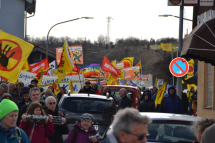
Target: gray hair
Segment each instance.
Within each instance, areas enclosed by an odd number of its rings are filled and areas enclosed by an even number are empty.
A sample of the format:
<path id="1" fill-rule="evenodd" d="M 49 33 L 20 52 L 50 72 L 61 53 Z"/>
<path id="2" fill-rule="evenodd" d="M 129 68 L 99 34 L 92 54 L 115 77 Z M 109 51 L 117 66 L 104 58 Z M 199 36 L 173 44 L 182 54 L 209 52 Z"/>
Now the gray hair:
<path id="1" fill-rule="evenodd" d="M 119 132 L 121 131 L 132 132 L 133 125 L 136 124 L 147 124 L 147 125 L 151 123 L 152 122 L 150 118 L 146 116 L 141 116 L 138 111 L 137 109 L 131 108 L 124 108 L 126 109 L 119 110 L 115 116 L 114 119 L 113 124 L 113 128 L 112 126 L 114 136 L 118 139 L 119 137 Z"/>
<path id="2" fill-rule="evenodd" d="M 127 91 L 125 88 L 121 88 L 120 90 L 124 92 L 122 93 L 125 93 L 126 95 Z"/>
<path id="3" fill-rule="evenodd" d="M 57 101 L 55 97 L 51 96 L 49 96 L 45 99 L 45 103 L 48 103 L 49 101 L 55 99 L 53 100 Z"/>
<path id="4" fill-rule="evenodd" d="M 40 89 L 38 87 L 34 87 L 30 89 L 29 94 L 31 98 L 31 93 L 34 91 L 38 91 L 40 95 Z"/>
<path id="5" fill-rule="evenodd" d="M 0 91 L 3 87 L 7 92 L 8 90 L 8 85 L 4 83 L 1 83 L 0 86 Z"/>

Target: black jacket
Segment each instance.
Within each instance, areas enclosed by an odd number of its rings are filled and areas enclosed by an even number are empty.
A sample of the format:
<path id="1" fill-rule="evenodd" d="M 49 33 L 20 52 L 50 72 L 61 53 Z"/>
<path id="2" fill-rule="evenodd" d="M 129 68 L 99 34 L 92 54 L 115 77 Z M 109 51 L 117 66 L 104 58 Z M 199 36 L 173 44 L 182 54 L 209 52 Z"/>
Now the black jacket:
<path id="1" fill-rule="evenodd" d="M 21 101 L 19 101 L 18 106 L 19 110 L 21 110 L 21 108 L 25 105 L 30 103 L 28 102 L 31 102 L 30 98 L 27 102 L 26 102 L 24 98 L 23 97 Z"/>
<path id="2" fill-rule="evenodd" d="M 89 87 L 88 89 L 84 86 L 83 90 L 80 90 L 79 93 L 84 93 L 91 94 L 95 94 L 95 89 L 94 91 L 92 87 Z"/>
<path id="3" fill-rule="evenodd" d="M 18 104 L 21 99 L 21 97 L 19 93 L 18 92 L 17 88 L 14 88 L 13 92 L 11 94 L 13 98 L 13 100 L 18 106 Z"/>
<path id="4" fill-rule="evenodd" d="M 29 106 L 32 102 L 32 100 L 30 103 L 23 106 L 19 112 L 18 116 L 17 125 L 18 126 L 19 126 L 21 119 L 22 115 L 27 112 L 27 110 Z M 40 103 L 43 107 L 45 104 L 45 102 L 41 100 L 40 99 Z"/>
<path id="5" fill-rule="evenodd" d="M 151 93 L 146 92 L 148 93 L 145 92 L 143 96 L 143 100 L 140 104 L 138 108 L 139 112 L 154 112 L 155 110 L 155 106 L 151 98 Z M 148 99 L 146 101 L 145 98 L 146 93 L 148 95 Z"/>
<path id="6" fill-rule="evenodd" d="M 118 106 L 118 110 L 121 109 L 123 109 L 127 107 L 131 107 L 132 103 L 132 101 L 126 96 L 124 96 L 119 102 Z"/>
<path id="7" fill-rule="evenodd" d="M 51 143 L 63 143 L 63 140 L 62 135 L 64 134 L 68 134 L 69 132 L 69 130 L 66 124 L 60 125 L 54 124 L 54 128 L 55 132 L 53 136 L 49 137 L 48 138 L 50 142 Z M 49 114 L 53 116 L 60 116 L 58 113 L 58 111 L 57 106 L 54 112 L 46 107 L 45 105 L 43 108 L 47 115 L 48 114 Z"/>

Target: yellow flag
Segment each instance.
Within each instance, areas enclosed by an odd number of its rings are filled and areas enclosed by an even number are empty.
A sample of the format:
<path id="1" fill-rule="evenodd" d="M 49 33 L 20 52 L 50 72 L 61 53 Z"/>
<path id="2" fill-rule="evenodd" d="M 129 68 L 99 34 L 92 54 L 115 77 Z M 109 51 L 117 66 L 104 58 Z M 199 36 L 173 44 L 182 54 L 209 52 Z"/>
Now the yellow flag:
<path id="1" fill-rule="evenodd" d="M 141 61 L 141 59 L 136 66 L 139 66 L 141 70 L 142 67 Z"/>
<path id="2" fill-rule="evenodd" d="M 0 31 L 0 77 L 6 81 L 16 83 L 18 79 L 18 77 L 22 69 L 24 64 L 27 60 L 34 47 L 35 46 L 13 35 L 7 33 L 1 30 Z"/>
<path id="3" fill-rule="evenodd" d="M 185 80 L 192 78 L 194 75 L 194 60 L 192 59 L 188 61 L 189 67 L 188 73 L 187 74 Z"/>
<path id="4" fill-rule="evenodd" d="M 29 66 L 28 61 L 26 61 L 23 66 L 22 70 L 27 71 L 29 71 Z"/>
<path id="5" fill-rule="evenodd" d="M 157 81 L 158 79 L 156 77 L 155 82 L 154 84 L 156 88 L 158 88 Z"/>
<path id="6" fill-rule="evenodd" d="M 58 82 L 60 82 L 64 79 L 66 75 L 66 71 L 71 71 L 74 66 L 72 61 L 70 57 L 71 57 L 70 54 L 68 47 L 69 47 L 68 44 L 67 40 L 66 42 L 65 40 L 63 47 L 63 49 L 60 62 L 59 66 L 57 70 L 57 73 L 56 73 L 58 77 Z"/>
<path id="7" fill-rule="evenodd" d="M 71 77 L 68 87 L 69 85 L 69 87 L 71 91 L 70 93 L 74 94 L 75 92 L 73 86 L 72 79 Z"/>
<path id="8" fill-rule="evenodd" d="M 182 80 L 182 84 L 184 84 L 184 80 Z"/>
<path id="9" fill-rule="evenodd" d="M 124 68 L 131 67 L 133 66 L 133 63 L 134 57 L 127 57 L 123 58 L 120 62 L 123 62 L 124 64 Z"/>
<path id="10" fill-rule="evenodd" d="M 160 45 L 163 51 L 172 51 L 172 43 L 161 43 Z"/>
<path id="11" fill-rule="evenodd" d="M 44 69 L 44 67 L 43 66 L 34 78 L 34 79 L 38 81 L 37 86 L 39 86 L 42 81 L 43 77 Z"/>
<path id="12" fill-rule="evenodd" d="M 190 90 L 193 86 L 195 90 L 197 87 L 195 84 L 187 84 L 187 88 L 190 92 Z"/>
<path id="13" fill-rule="evenodd" d="M 117 78 L 119 78 L 123 80 L 124 80 L 124 71 L 122 71 L 120 70 L 121 75 Z"/>
<path id="14" fill-rule="evenodd" d="M 166 82 L 162 85 L 163 86 L 158 89 L 155 101 L 155 109 L 157 106 L 157 104 L 161 104 L 161 102 L 163 98 L 164 93 L 166 88 L 166 84 L 168 84 Z"/>
<path id="15" fill-rule="evenodd" d="M 54 88 L 54 92 L 56 96 L 60 91 L 57 80 L 57 78 L 54 83 L 53 82 L 52 87 Z"/>
<path id="16" fill-rule="evenodd" d="M 115 68 L 116 66 L 116 60 L 115 60 L 111 63 Z"/>

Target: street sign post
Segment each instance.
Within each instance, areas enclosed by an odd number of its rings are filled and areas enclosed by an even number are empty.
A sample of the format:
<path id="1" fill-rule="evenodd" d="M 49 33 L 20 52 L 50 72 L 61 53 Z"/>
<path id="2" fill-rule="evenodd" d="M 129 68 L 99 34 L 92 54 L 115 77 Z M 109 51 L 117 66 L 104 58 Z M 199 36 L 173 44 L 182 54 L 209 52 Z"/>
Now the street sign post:
<path id="1" fill-rule="evenodd" d="M 185 59 L 178 57 L 180 58 L 176 58 L 172 60 L 169 66 L 170 72 L 171 72 L 173 76 L 178 77 L 182 77 L 186 75 L 189 69 L 189 65 L 187 61 Z"/>

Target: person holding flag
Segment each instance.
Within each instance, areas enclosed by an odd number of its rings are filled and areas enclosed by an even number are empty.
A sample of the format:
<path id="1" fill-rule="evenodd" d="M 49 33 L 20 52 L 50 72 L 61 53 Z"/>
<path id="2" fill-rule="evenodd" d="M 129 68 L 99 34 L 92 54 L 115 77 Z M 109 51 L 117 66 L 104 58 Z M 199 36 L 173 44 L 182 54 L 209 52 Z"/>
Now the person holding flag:
<path id="1" fill-rule="evenodd" d="M 174 86 L 173 85 L 169 85 L 168 90 L 168 95 L 167 95 L 162 99 L 161 103 L 161 107 L 160 111 L 164 113 L 171 113 L 180 114 L 184 114 L 183 110 L 182 105 L 181 99 L 176 95 L 176 90 Z"/>

